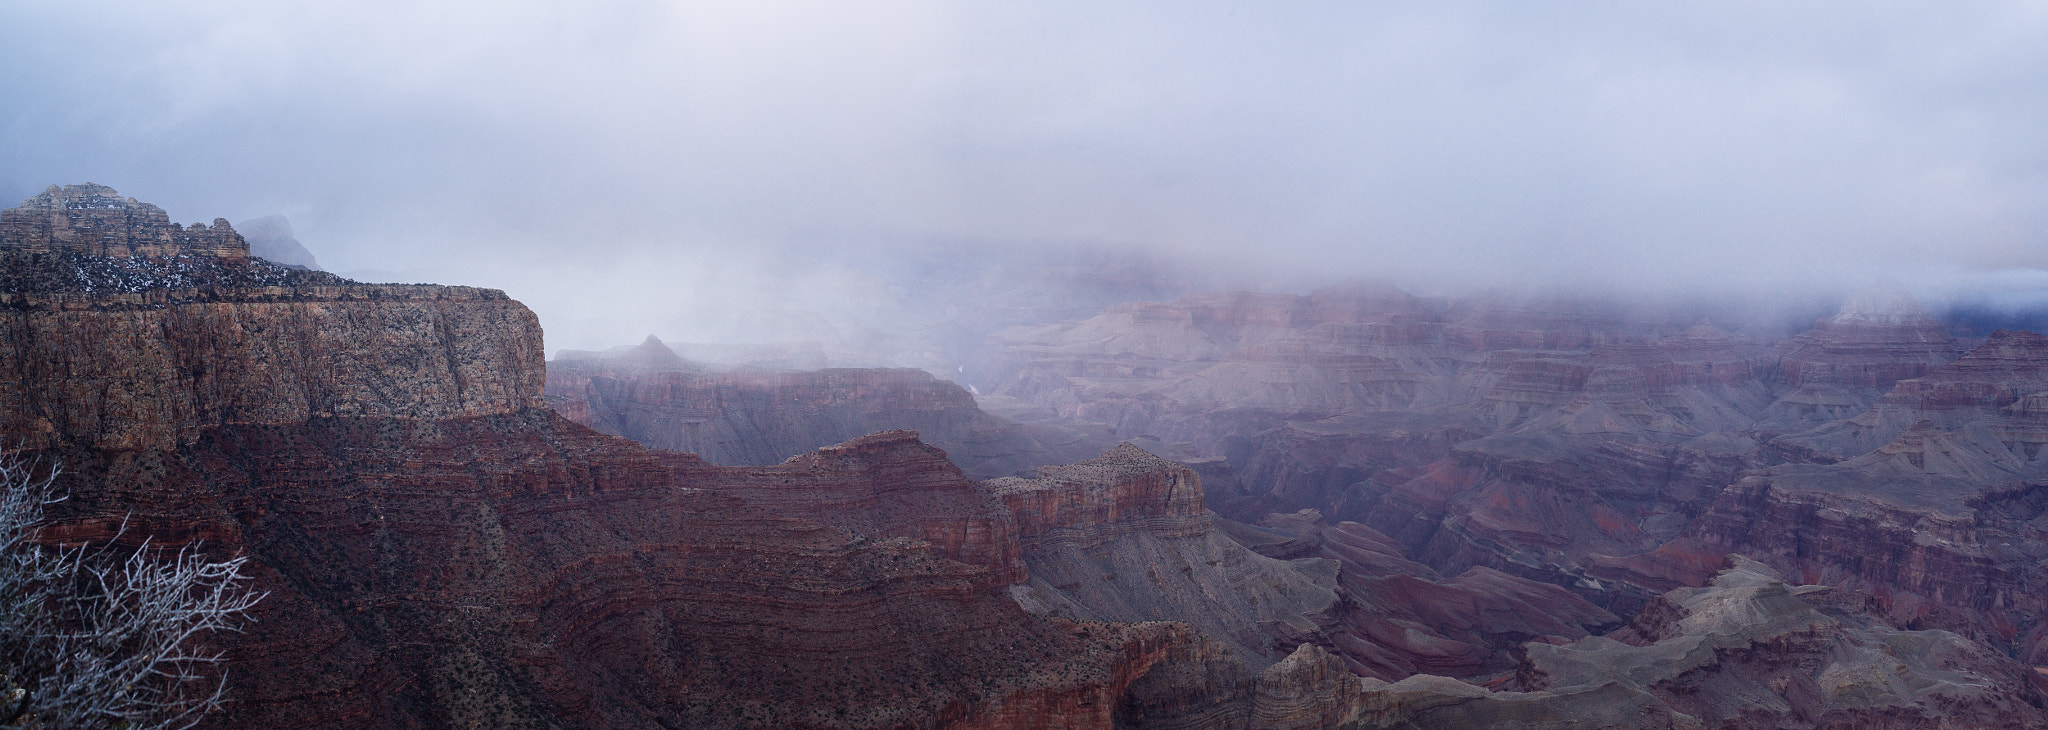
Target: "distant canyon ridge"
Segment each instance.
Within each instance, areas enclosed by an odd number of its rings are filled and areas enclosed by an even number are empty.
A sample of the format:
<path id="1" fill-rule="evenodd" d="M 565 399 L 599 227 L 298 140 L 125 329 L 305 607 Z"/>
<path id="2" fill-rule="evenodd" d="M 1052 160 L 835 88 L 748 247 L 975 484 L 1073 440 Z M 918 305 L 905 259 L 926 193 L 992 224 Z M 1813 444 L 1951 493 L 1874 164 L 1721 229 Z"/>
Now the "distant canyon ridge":
<path id="1" fill-rule="evenodd" d="M 44 540 L 203 545 L 212 555 L 246 554 L 266 598 L 246 633 L 207 637 L 230 655 L 232 703 L 211 726 L 412 727 L 1198 728 L 1659 727 L 2048 727 L 2048 360 L 2048 338 L 2018 329 L 1962 337 L 1901 292 L 1875 291 L 1789 331 L 1570 298 L 1425 300 L 1385 286 L 1337 287 L 1305 295 L 1205 292 L 1081 311 L 1015 306 L 954 344 L 980 395 L 921 370 L 744 367 L 691 362 L 660 341 L 545 361 L 538 318 L 503 291 L 455 286 L 365 284 L 254 252 L 241 225 L 172 225 L 160 209 L 87 185 L 58 187 L 0 214 L 0 275 L 5 275 L 0 437 L 65 472 Z"/>

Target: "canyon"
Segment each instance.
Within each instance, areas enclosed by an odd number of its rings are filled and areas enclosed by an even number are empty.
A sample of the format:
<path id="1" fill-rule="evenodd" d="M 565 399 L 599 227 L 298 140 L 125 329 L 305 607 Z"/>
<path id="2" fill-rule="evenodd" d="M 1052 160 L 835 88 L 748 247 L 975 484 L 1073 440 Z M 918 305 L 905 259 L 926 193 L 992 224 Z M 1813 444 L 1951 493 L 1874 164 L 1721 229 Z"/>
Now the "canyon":
<path id="1" fill-rule="evenodd" d="M 1040 465 L 1087 459 L 1114 444 L 1109 437 L 1020 424 L 984 412 L 966 389 L 921 370 L 906 368 L 839 368 L 808 370 L 721 366 L 688 360 L 652 336 L 641 344 L 611 352 L 563 352 L 547 366 L 546 404 L 572 421 L 655 448 L 690 452 L 722 465 L 766 465 L 828 445 L 884 430 L 910 429 L 945 450 L 949 459 L 978 479 L 1026 474 Z"/>
<path id="2" fill-rule="evenodd" d="M 465 286 L 370 285 L 253 256 L 233 225 L 177 227 L 158 208 L 89 184 L 54 188 L 0 215 L 0 437 L 59 473 L 68 494 L 40 538 L 53 544 L 191 545 L 217 556 L 244 555 L 264 598 L 244 632 L 206 637 L 230 657 L 233 700 L 215 727 L 804 727 L 811 728 L 2048 727 L 2048 458 L 2048 338 L 2018 330 L 1960 339 L 1901 292 L 1876 289 L 1806 327 L 1584 300 L 1505 297 L 1431 301 L 1382 285 L 1340 286 L 1303 295 L 1221 291 L 1093 310 L 1010 307 L 957 372 L 987 387 L 980 394 L 919 369 L 753 367 L 692 361 L 660 341 L 545 361 L 538 318 L 504 292 Z"/>

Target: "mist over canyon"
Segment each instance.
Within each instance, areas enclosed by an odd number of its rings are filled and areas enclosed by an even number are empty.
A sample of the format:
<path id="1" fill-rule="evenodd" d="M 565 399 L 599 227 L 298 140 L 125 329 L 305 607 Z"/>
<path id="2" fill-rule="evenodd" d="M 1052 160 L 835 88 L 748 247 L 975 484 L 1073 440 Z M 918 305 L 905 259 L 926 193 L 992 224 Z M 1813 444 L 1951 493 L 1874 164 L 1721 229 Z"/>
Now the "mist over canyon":
<path id="1" fill-rule="evenodd" d="M 1196 290 L 1140 265 L 1056 268 L 952 312 L 941 350 L 959 383 L 917 368 L 834 368 L 825 347 L 639 344 L 545 359 L 538 318 L 500 290 L 365 282 L 263 258 L 229 221 L 179 226 L 156 206 L 92 185 L 56 186 L 0 214 L 6 288 L 4 434 L 66 491 L 35 536 L 46 545 L 175 546 L 249 559 L 256 623 L 202 639 L 226 654 L 233 694 L 210 726 L 1107 728 L 2048 726 L 2048 425 L 2048 336 L 1934 317 L 1898 285 L 1863 290 L 1801 327 L 1771 309 L 1494 293 L 1426 299 L 1385 284 L 1344 284 L 1299 294 Z M 288 223 L 271 219 L 266 250 L 298 255 Z M 1153 291 L 1165 300 L 1083 305 L 1073 300 Z"/>
<path id="2" fill-rule="evenodd" d="M 814 728 L 819 729 L 2048 728 L 2048 136 L 2048 13 L 2037 3 L 1432 4 L 769 2 L 112 2 L 0 6 L 0 423 L 0 727 L 181 726 L 180 706 L 203 728 Z M 212 622 L 165 645 L 108 626 L 212 599 L 202 583 L 146 595 L 121 588 L 185 565 L 234 590 Z M 87 716 L 72 699 L 87 689 L 153 701 Z M 192 670 L 116 681 L 97 656 Z"/>
<path id="3" fill-rule="evenodd" d="M 54 183 L 100 181 L 192 221 L 285 214 L 325 268 L 381 282 L 459 282 L 517 292 L 546 325 L 552 349 L 601 350 L 656 334 L 669 343 L 783 342 L 888 333 L 929 316 L 927 287 L 1016 282 L 1046 262 L 1086 268 L 1147 259 L 1192 287 L 1131 302 L 1234 287 L 1297 294 L 1359 277 L 1388 281 L 1422 297 L 1461 297 L 1498 288 L 1617 296 L 1790 301 L 1811 322 L 1837 299 L 1892 276 L 1938 311 L 1957 299 L 1999 308 L 2042 305 L 2048 113 L 2048 17 L 2032 2 L 1984 2 L 1953 9 L 1849 2 L 1640 9 L 1581 3 L 1538 9 L 1504 3 L 1200 6 L 1145 1 L 1112 10 L 1080 2 L 973 8 L 911 0 L 860 10 L 821 4 L 620 3 L 596 9 L 545 2 L 269 5 L 209 0 L 203 2 L 13 5 L 0 25 L 0 146 L 0 201 L 12 204 Z"/>

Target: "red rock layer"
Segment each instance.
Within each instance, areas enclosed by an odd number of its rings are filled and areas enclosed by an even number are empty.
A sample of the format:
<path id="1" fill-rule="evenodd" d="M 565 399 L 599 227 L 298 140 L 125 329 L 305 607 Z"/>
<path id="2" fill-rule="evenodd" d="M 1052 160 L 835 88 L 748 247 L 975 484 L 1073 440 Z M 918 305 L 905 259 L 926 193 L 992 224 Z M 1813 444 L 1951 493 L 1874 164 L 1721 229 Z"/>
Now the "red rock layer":
<path id="1" fill-rule="evenodd" d="M 676 468 L 637 447 L 532 409 L 516 414 L 431 421 L 329 417 L 297 425 L 235 425 L 213 429 L 175 451 L 117 451 L 74 446 L 45 452 L 66 462 L 75 496 L 52 540 L 105 539 L 125 515 L 132 535 L 153 534 L 160 544 L 205 537 L 215 551 L 248 553 L 266 599 L 246 634 L 218 638 L 233 658 L 236 703 L 217 723 L 224 726 L 638 726 L 667 723 L 695 726 L 887 727 L 922 726 L 1004 727 L 1019 708 L 1068 708 L 1083 727 L 1115 711 L 1119 683 L 1141 674 L 1184 629 L 1100 625 L 1077 633 L 1029 616 L 991 587 L 1004 581 L 984 567 L 956 562 L 924 540 L 866 535 L 764 510 L 720 490 L 728 481 L 741 488 L 764 475 L 697 465 Z M 862 474 L 862 445 L 815 458 L 817 473 Z"/>
<path id="2" fill-rule="evenodd" d="M 1268 532 L 1239 531 L 1238 538 L 1265 555 L 1290 559 L 1319 558 L 1335 561 L 1343 605 L 1326 628 L 1328 643 L 1356 673 L 1393 681 L 1419 672 L 1460 677 L 1485 677 L 1511 669 L 1522 642 L 1543 637 L 1561 641 L 1583 637 L 1619 622 L 1618 617 L 1559 587 L 1478 567 L 1446 580 L 1429 567 L 1406 558 L 1405 547 L 1370 527 L 1352 522 L 1327 523 L 1313 510 L 1269 517 L 1261 524 Z M 1283 542 L 1268 542 L 1277 535 L 1292 538 Z"/>
<path id="3" fill-rule="evenodd" d="M 873 434 L 766 467 L 714 467 L 688 454 L 663 454 L 682 478 L 715 482 L 720 489 L 779 515 L 800 517 L 870 535 L 911 537 L 929 542 L 941 555 L 988 570 L 986 590 L 1026 580 L 1016 529 L 997 503 L 967 478 L 943 451 L 920 441 L 916 431 L 889 431 Z"/>
<path id="4" fill-rule="evenodd" d="M 1100 457 L 1069 465 L 1041 467 L 1039 479 L 1004 478 L 986 484 L 1007 509 L 1026 552 L 1039 550 L 1038 538 L 1056 530 L 1083 547 L 1092 547 L 1123 532 L 1136 529 L 1169 536 L 1186 536 L 1206 532 L 1208 527 L 1200 481 L 1193 469 L 1156 457 L 1126 442 Z"/>

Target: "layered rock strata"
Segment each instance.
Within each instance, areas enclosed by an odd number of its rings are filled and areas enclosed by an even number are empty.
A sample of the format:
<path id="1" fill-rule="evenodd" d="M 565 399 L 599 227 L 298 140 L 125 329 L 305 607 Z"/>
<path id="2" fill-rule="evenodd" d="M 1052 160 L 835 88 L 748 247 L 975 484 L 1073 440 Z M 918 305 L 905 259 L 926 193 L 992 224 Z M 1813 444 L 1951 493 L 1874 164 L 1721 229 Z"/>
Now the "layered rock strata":
<path id="1" fill-rule="evenodd" d="M 1870 592 L 1900 625 L 1951 628 L 2007 649 L 2036 665 L 2048 665 L 2048 641 L 2040 627 L 2048 611 L 2042 588 L 2048 581 L 2048 463 L 2034 444 L 2048 440 L 2040 405 L 2048 391 L 2048 339 L 2032 333 L 1999 332 L 1962 358 L 1916 379 L 1902 380 L 1868 412 L 1811 431 L 1816 443 L 1881 443 L 1867 453 L 1830 464 L 1784 464 L 1743 477 L 1728 488 L 1677 538 L 1643 554 L 1597 559 L 1602 574 L 1639 582 L 1696 583 L 1715 554 L 1738 551 L 1810 581 Z"/>
<path id="2" fill-rule="evenodd" d="M 1009 332 L 1013 378 L 998 388 L 1005 396 L 1120 435 L 1165 442 L 1182 455 L 1228 459 L 1234 485 L 1211 504 L 1246 527 L 1231 534 L 1269 557 L 1349 559 L 1344 575 L 1450 584 L 1443 576 L 1511 576 L 1554 585 L 1622 615 L 1633 614 L 1675 587 L 1704 585 L 1731 551 L 1750 556 L 1805 582 L 1869 594 L 1883 619 L 1904 630 L 1948 629 L 1982 649 L 2048 667 L 2041 595 L 2048 595 L 2040 444 L 2048 443 L 2044 340 L 2030 333 L 1998 332 L 1967 353 L 1944 328 L 1896 290 L 1853 297 L 1836 314 L 1789 338 L 1737 320 L 1717 325 L 1595 306 L 1538 302 L 1377 303 L 1346 323 L 1307 316 L 1303 298 L 1219 295 L 1111 309 L 1090 321 Z M 1371 669 L 1367 652 L 1330 645 L 1356 671 L 1390 679 L 1430 669 L 1411 646 L 1390 654 L 1410 663 Z M 1293 373 L 1225 364 L 1255 361 L 1285 346 Z M 1338 587 L 1349 595 L 1400 595 L 1398 585 L 1361 586 Z M 1456 643 L 1494 647 L 1531 637 L 1480 639 L 1465 633 Z M 1363 362 L 1373 367 L 1371 397 L 1359 397 Z M 1470 666 L 1436 673 L 1484 679 Z M 1420 622 L 1447 640 L 1442 618 Z M 1304 507 L 1328 518 L 1289 519 Z M 1400 615 L 1403 606 L 1378 604 L 1380 615 Z"/>
<path id="3" fill-rule="evenodd" d="M 1098 458 L 1066 466 L 1041 468 L 1039 479 L 1003 478 L 986 484 L 1008 511 L 1029 568 L 1029 583 L 1014 592 L 1020 603 L 1038 612 L 1108 621 L 1184 620 L 1225 645 L 1248 667 L 1261 670 L 1319 632 L 1319 624 L 1338 608 L 1338 598 L 1319 566 L 1297 566 L 1253 553 L 1214 529 L 1204 509 L 1199 478 L 1193 471 L 1125 444 Z"/>
<path id="4" fill-rule="evenodd" d="M 1960 635 L 1944 630 L 1901 630 L 1880 617 L 1870 596 L 1819 585 L 1788 585 L 1777 572 L 1737 555 L 1706 587 L 1673 590 L 1623 632 L 1561 645 L 1530 644 L 1524 671 L 1524 686 L 1558 692 L 1587 687 L 1618 686 L 1655 696 L 1673 715 L 1707 727 L 1782 727 L 1793 721 L 1819 727 L 2043 727 L 2048 725 L 2043 695 L 2030 681 L 2031 670 Z"/>
<path id="5" fill-rule="evenodd" d="M 240 257 L 182 254 L 166 259 L 131 249 L 126 257 L 9 248 L 7 301 L 0 422 L 30 457 L 63 467 L 60 483 L 72 497 L 55 508 L 44 539 L 71 544 L 120 540 L 244 555 L 264 599 L 244 632 L 206 637 L 230 657 L 233 701 L 214 726 L 417 727 L 1110 727 L 1134 705 L 1133 686 L 1160 666 L 1203 661 L 1206 640 L 1184 624 L 1079 622 L 1030 616 L 999 588 L 1012 580 L 1014 541 L 976 528 L 994 507 L 934 450 L 896 434 L 848 444 L 774 470 L 717 468 L 685 455 L 664 455 L 567 421 L 543 407 L 541 337 L 533 314 L 499 292 L 455 287 L 372 287 Z M 802 474 L 812 500 L 776 500 L 772 483 Z M 1215 701 L 1151 692 L 1147 707 L 1192 707 Z M 107 292 L 76 271 L 104 272 L 124 286 Z M 843 525 L 794 516 L 802 505 Z M 868 505 L 858 519 L 846 519 L 848 505 Z"/>
<path id="6" fill-rule="evenodd" d="M 1027 580 L 1016 521 L 1002 503 L 967 478 L 941 449 L 923 443 L 916 432 L 897 430 L 876 433 L 794 457 L 773 466 L 728 468 L 713 466 L 689 454 L 662 454 L 681 479 L 717 482 L 719 489 L 779 515 L 804 518 L 871 536 L 912 538 L 930 544 L 940 555 L 988 570 L 987 590 Z"/>
<path id="7" fill-rule="evenodd" d="M 1310 512 L 1255 527 L 1217 520 L 1203 509 L 1203 492 L 1197 472 L 1125 444 L 1098 458 L 1066 466 L 1041 468 L 1039 479 L 998 479 L 986 484 L 1008 509 L 1030 570 L 1030 583 L 1013 590 L 1019 602 L 1035 612 L 1102 620 L 1131 621 L 1168 619 L 1188 622 L 1231 649 L 1249 668 L 1260 671 L 1307 643 L 1326 647 L 1349 672 L 1395 679 L 1423 670 L 1467 678 L 1510 670 L 1520 643 L 1534 637 L 1579 638 L 1619 619 L 1560 588 L 1478 568 L 1448 580 L 1402 556 L 1402 550 L 1384 536 L 1356 523 L 1327 524 Z"/>

